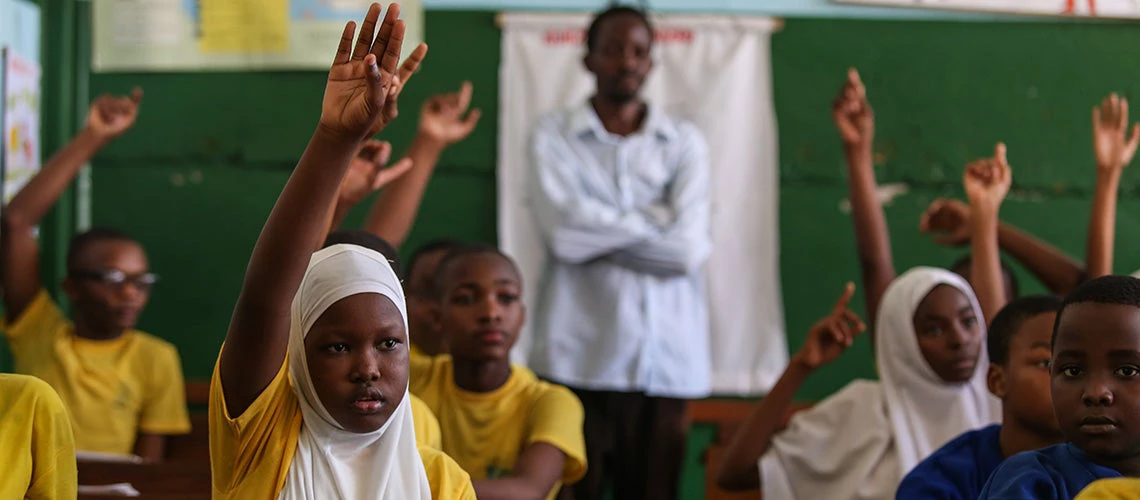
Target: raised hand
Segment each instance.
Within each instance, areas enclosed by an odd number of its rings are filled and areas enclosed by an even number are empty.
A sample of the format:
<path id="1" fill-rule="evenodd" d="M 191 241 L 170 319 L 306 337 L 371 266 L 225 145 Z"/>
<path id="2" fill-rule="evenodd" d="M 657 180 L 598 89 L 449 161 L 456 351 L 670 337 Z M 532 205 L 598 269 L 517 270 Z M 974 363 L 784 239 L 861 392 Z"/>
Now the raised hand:
<path id="1" fill-rule="evenodd" d="M 474 129 L 481 115 L 480 109 L 474 109 L 467 113 L 472 97 L 473 87 L 470 82 L 464 82 L 458 92 L 433 96 L 426 101 L 421 111 L 419 129 L 421 134 L 449 146 L 467 137 Z"/>
<path id="2" fill-rule="evenodd" d="M 1128 125 L 1128 101 L 1114 93 L 1104 99 L 1099 107 L 1093 107 L 1093 138 L 1095 155 L 1098 168 L 1112 170 L 1121 169 L 1128 165 L 1132 160 L 1140 143 L 1140 125 L 1134 123 L 1130 135 L 1126 136 Z"/>
<path id="3" fill-rule="evenodd" d="M 426 43 L 420 43 L 400 66 L 398 73 L 398 80 L 397 84 L 401 90 L 418 70 L 428 51 L 428 47 Z"/>
<path id="4" fill-rule="evenodd" d="M 414 165 L 410 158 L 405 158 L 390 166 L 388 164 L 392 150 L 391 144 L 385 141 L 369 140 L 362 144 L 354 158 L 349 165 L 347 172 L 341 182 L 338 195 L 340 203 L 352 206 L 358 203 L 366 197 L 406 172 Z"/>
<path id="5" fill-rule="evenodd" d="M 832 362 L 851 346 L 856 335 L 867 329 L 859 316 L 848 308 L 848 304 L 854 293 L 855 285 L 849 282 L 829 315 L 819 320 L 810 330 L 804 345 L 794 357 L 792 361 L 800 364 L 811 371 Z"/>
<path id="6" fill-rule="evenodd" d="M 933 201 L 922 215 L 920 219 L 919 228 L 920 232 L 928 234 L 939 234 L 932 239 L 939 244 L 949 246 L 961 246 L 970 242 L 972 231 L 969 206 L 958 200 L 940 198 Z"/>
<path id="7" fill-rule="evenodd" d="M 847 80 L 833 101 L 832 110 L 833 119 L 844 143 L 851 146 L 870 146 L 872 142 L 874 133 L 874 118 L 873 111 L 866 97 L 866 90 L 857 71 L 853 68 L 848 71 Z"/>
<path id="8" fill-rule="evenodd" d="M 355 23 L 350 22 L 345 26 L 335 59 L 329 73 L 323 100 L 319 126 L 333 134 L 349 140 L 361 140 L 380 131 L 397 116 L 397 97 L 402 89 L 397 72 L 398 59 L 401 52 L 405 29 L 404 21 L 398 19 L 399 4 L 391 3 L 378 31 L 376 26 L 381 10 L 380 4 L 373 3 L 362 23 L 357 43 L 352 45 Z"/>
<path id="9" fill-rule="evenodd" d="M 137 118 L 139 107 L 143 93 L 142 89 L 135 87 L 130 96 L 121 96 L 103 95 L 98 98 L 90 105 L 85 127 L 103 140 L 109 140 L 117 137 L 133 126 Z"/>
<path id="10" fill-rule="evenodd" d="M 996 213 L 1010 188 L 1012 179 L 1011 170 L 1006 157 L 1006 146 L 1002 143 L 998 143 L 995 148 L 995 155 L 991 158 L 980 159 L 968 164 L 965 170 L 963 183 L 971 206 L 985 210 L 989 213 Z"/>

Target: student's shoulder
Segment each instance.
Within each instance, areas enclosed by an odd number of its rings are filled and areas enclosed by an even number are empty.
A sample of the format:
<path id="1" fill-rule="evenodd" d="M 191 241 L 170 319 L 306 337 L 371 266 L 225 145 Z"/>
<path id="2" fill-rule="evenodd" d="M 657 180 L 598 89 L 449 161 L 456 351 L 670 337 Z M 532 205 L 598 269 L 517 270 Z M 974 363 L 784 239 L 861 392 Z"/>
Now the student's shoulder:
<path id="1" fill-rule="evenodd" d="M 452 458 L 441 451 L 428 447 L 418 447 L 420 455 L 430 487 L 433 499 L 448 500 L 459 499 L 463 500 L 475 498 L 469 474 L 460 467 Z"/>
<path id="2" fill-rule="evenodd" d="M 172 343 L 168 341 L 149 333 L 137 330 L 130 330 L 130 333 L 133 337 L 132 342 L 136 344 L 137 351 L 140 355 L 147 356 L 163 356 L 164 359 L 170 356 L 177 358 L 178 354 L 177 347 Z"/>
<path id="3" fill-rule="evenodd" d="M 44 399 L 59 401 L 59 397 L 53 388 L 46 382 L 34 376 L 10 373 L 0 373 L 0 400 L 6 400 L 13 401 L 19 399 L 39 400 Z"/>
<path id="4" fill-rule="evenodd" d="M 548 402 L 581 406 L 579 399 L 569 388 L 559 384 L 539 379 L 535 373 L 528 368 L 518 365 L 512 365 L 512 376 L 518 379 L 518 385 L 522 391 L 528 394 L 530 399 L 535 402 Z"/>
<path id="5" fill-rule="evenodd" d="M 985 487 L 979 499 L 999 499 L 1052 497 L 1062 489 L 1058 486 L 1065 481 L 1059 472 L 1059 465 L 1067 459 L 1068 451 L 1062 443 L 1042 449 L 1019 453 L 1005 460 L 995 469 Z"/>
<path id="6" fill-rule="evenodd" d="M 975 499 L 979 490 L 984 484 L 992 471 L 1000 462 L 1000 453 L 995 457 L 988 457 L 987 450 L 997 449 L 997 436 L 1000 425 L 994 425 L 966 432 L 955 438 L 923 460 L 908 473 L 900 484 L 897 496 L 900 500 L 915 498 L 940 499 Z"/>

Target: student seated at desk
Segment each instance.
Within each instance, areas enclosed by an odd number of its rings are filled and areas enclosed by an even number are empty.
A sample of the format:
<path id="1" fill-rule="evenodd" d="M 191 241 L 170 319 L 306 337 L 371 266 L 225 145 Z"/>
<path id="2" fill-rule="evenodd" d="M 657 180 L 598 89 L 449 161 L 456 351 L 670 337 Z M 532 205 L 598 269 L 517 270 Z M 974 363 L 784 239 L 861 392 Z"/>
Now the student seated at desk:
<path id="1" fill-rule="evenodd" d="M 381 6 L 372 3 L 354 43 L 354 22 L 346 24 L 325 88 L 321 116 L 311 139 L 257 239 L 210 387 L 210 450 L 214 498 L 255 499 L 369 499 L 414 500 L 474 498 L 468 475 L 440 451 L 417 446 L 408 388 L 407 318 L 402 288 L 387 258 L 378 252 L 353 244 L 339 244 L 314 252 L 328 232 L 327 214 L 350 162 L 363 141 L 385 128 L 396 116 L 398 94 L 417 63 L 396 70 L 405 29 L 397 4 L 391 4 L 380 23 Z"/>
<path id="2" fill-rule="evenodd" d="M 1002 400 L 1002 423 L 967 432 L 948 443 L 921 462 L 903 479 L 896 494 L 897 500 L 950 499 L 975 500 L 993 471 L 1006 458 L 1021 452 L 1034 450 L 1058 443 L 1062 439 L 1050 400 L 1049 383 L 1050 344 L 1055 317 L 1062 304 L 1062 298 L 1046 295 L 1024 297 L 1010 302 L 994 318 L 988 331 L 987 347 L 990 363 L 987 380 L 990 392 Z"/>
<path id="3" fill-rule="evenodd" d="M 117 454 L 135 454 L 151 460 L 162 460 L 168 435 L 189 433 L 190 425 L 184 394 L 184 385 L 178 352 L 171 343 L 134 329 L 157 278 L 151 271 L 143 247 L 129 235 L 113 229 L 93 229 L 72 238 L 67 252 L 67 275 L 62 284 L 72 307 L 72 318 L 68 319 L 40 282 L 39 251 L 34 230 L 81 168 L 100 148 L 130 128 L 135 121 L 142 93 L 138 88 L 130 97 L 102 96 L 91 105 L 84 129 L 20 190 L 3 212 L 2 245 L 0 249 L 0 276 L 5 312 L 2 328 L 7 336 L 17 372 L 42 378 L 58 393 L 69 413 L 77 450 Z"/>
<path id="4" fill-rule="evenodd" d="M 77 473 L 73 435 L 66 411 L 60 398 L 48 384 L 34 377 L 14 374 L 0 374 L 0 464 L 3 468 L 0 478 L 0 498 L 39 500 L 74 499 L 77 493 Z"/>
<path id="5" fill-rule="evenodd" d="M 979 499 L 1042 498 L 1071 499 L 1095 480 L 1122 476 L 1140 477 L 1140 279 L 1124 276 L 1106 276 L 1084 283 L 1065 299 L 1063 307 L 1057 314 L 1052 345 L 1051 372 L 1052 405 L 1067 443 L 1012 456 L 996 469 L 980 495 Z"/>
<path id="6" fill-rule="evenodd" d="M 581 480 L 586 468 L 582 404 L 568 388 L 538 380 L 531 370 L 510 364 L 509 354 L 523 324 L 526 311 L 521 301 L 522 279 L 513 261 L 493 247 L 469 246 L 454 249 L 440 261 L 435 280 L 439 299 L 436 315 L 439 328 L 449 339 L 451 355 L 412 359 L 411 390 L 434 411 L 441 425 L 444 452 L 454 458 L 472 477 L 476 494 L 481 500 L 553 498 L 561 485 Z"/>

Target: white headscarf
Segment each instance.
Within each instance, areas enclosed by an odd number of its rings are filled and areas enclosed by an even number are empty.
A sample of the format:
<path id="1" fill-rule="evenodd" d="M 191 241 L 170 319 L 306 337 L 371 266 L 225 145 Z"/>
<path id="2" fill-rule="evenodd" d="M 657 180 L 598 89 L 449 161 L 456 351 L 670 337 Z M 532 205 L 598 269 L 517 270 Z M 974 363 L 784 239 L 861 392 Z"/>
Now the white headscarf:
<path id="1" fill-rule="evenodd" d="M 971 287 L 960 276 L 943 269 L 920 267 L 912 269 L 896 279 L 884 293 L 877 318 L 875 351 L 892 429 L 903 475 L 919 462 L 959 434 L 1000 421 L 1001 411 L 1000 401 L 988 392 L 986 379 L 989 363 L 984 337 L 973 377 L 966 384 L 948 385 L 934 372 L 921 353 L 913 323 L 915 311 L 924 298 L 938 285 L 951 285 L 968 297 L 977 319 L 984 329 L 985 319 Z"/>
<path id="2" fill-rule="evenodd" d="M 809 500 L 828 499 L 893 500 L 900 481 L 917 463 L 958 434 L 999 421 L 1001 403 L 989 394 L 985 382 L 988 360 L 983 346 L 974 376 L 965 384 L 951 385 L 941 380 L 925 360 L 919 348 L 913 322 L 914 313 L 921 301 L 938 285 L 954 286 L 968 297 L 980 322 L 984 320 L 972 290 L 959 276 L 941 269 L 918 267 L 894 279 L 881 300 L 876 322 L 875 349 L 880 377 L 880 382 L 857 380 L 811 409 L 797 414 L 786 429 L 775 437 L 759 464 L 764 498 Z"/>
<path id="3" fill-rule="evenodd" d="M 297 449 L 280 496 L 282 500 L 328 500 L 387 499 L 398 500 L 431 499 L 427 477 L 416 445 L 409 397 L 406 390 L 403 399 L 387 422 L 377 431 L 362 434 L 346 431 L 329 413 L 316 394 L 305 357 L 304 340 L 314 323 L 329 306 L 344 298 L 361 293 L 376 293 L 389 298 L 398 307 L 406 328 L 407 316 L 404 296 L 398 279 L 388 262 L 380 253 L 354 245 L 335 245 L 314 253 L 292 305 L 289 347 L 289 371 L 303 416 Z"/>

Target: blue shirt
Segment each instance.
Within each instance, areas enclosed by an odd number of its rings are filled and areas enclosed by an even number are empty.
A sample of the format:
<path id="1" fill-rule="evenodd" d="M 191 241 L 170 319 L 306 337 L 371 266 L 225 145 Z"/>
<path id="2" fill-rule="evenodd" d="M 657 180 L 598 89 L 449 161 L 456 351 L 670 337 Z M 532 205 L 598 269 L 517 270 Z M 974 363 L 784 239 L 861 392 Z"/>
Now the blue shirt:
<path id="1" fill-rule="evenodd" d="M 979 500 L 1061 499 L 1066 500 L 1072 499 L 1091 483 L 1099 479 L 1121 477 L 1120 473 L 1116 470 L 1098 465 L 1090 461 L 1085 453 L 1071 443 L 1064 443 L 1039 450 L 1020 453 L 1008 459 L 996 469 L 980 495 Z"/>
<path id="2" fill-rule="evenodd" d="M 535 311 L 530 367 L 545 377 L 576 388 L 646 393 L 656 396 L 698 399 L 711 391 L 708 312 L 705 294 L 703 265 L 711 251 L 708 150 L 702 135 L 693 124 L 670 117 L 650 106 L 640 130 L 624 138 L 607 132 L 591 105 L 587 103 L 546 117 L 537 123 L 530 143 L 532 171 L 528 177 L 528 199 L 547 253 Z"/>
<path id="3" fill-rule="evenodd" d="M 957 437 L 933 453 L 908 473 L 899 486 L 896 495 L 896 500 L 976 500 L 980 492 L 991 474 L 1005 458 L 1001 452 L 999 438 L 1001 426 L 996 424 L 987 427 L 967 432 Z"/>

